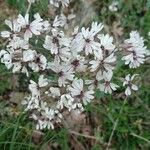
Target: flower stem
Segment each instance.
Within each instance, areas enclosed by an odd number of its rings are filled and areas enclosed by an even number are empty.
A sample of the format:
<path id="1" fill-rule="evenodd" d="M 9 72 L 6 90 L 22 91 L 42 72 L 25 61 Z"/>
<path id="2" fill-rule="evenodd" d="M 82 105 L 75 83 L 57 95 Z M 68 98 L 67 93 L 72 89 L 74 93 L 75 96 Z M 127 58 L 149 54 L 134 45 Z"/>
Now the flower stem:
<path id="1" fill-rule="evenodd" d="M 109 138 L 109 140 L 107 145 L 106 150 L 108 150 L 110 145 L 115 131 L 119 121 L 119 118 L 123 111 L 124 107 L 125 103 L 126 105 L 127 99 L 126 97 L 123 102 L 122 106 L 120 110 L 119 115 L 114 124 L 113 129 Z"/>
<path id="2" fill-rule="evenodd" d="M 31 6 L 32 3 L 29 3 L 28 6 L 26 13 L 27 15 L 29 13 Z"/>

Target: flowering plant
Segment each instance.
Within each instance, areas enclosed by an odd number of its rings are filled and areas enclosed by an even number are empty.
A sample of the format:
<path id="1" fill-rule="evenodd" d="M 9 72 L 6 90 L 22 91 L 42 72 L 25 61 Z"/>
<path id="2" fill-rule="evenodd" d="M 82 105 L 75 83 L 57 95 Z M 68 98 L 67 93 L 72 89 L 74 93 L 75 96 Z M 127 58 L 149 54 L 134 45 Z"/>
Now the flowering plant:
<path id="1" fill-rule="evenodd" d="M 32 4 L 36 2 L 36 0 L 28 0 L 29 6 L 25 15 L 19 14 L 15 19 L 9 20 L 5 20 L 5 24 L 10 28 L 9 31 L 1 31 L 1 37 L 6 39 L 6 48 L 0 51 L 0 57 L 1 61 L 7 68 L 12 70 L 13 73 L 25 73 L 28 78 L 32 72 L 38 72 L 39 77 L 37 81 L 30 80 L 29 87 L 30 95 L 24 98 L 22 102 L 25 108 L 25 111 L 30 111 L 30 117 L 37 122 L 36 129 L 40 129 L 49 128 L 54 129 L 55 125 L 59 123 L 63 120 L 66 111 L 71 112 L 80 113 L 84 112 L 85 105 L 95 100 L 95 94 L 97 90 L 107 94 L 111 94 L 119 88 L 117 84 L 113 83 L 114 75 L 114 71 L 117 67 L 118 62 L 122 61 L 131 68 L 136 68 L 143 64 L 147 53 L 147 49 L 144 45 L 144 40 L 137 31 L 132 31 L 129 38 L 119 45 L 115 44 L 113 37 L 108 34 L 104 34 L 103 30 L 104 26 L 102 23 L 94 22 L 88 27 L 80 27 L 76 26 L 71 34 L 68 35 L 66 31 L 68 30 L 69 26 L 68 22 L 74 19 L 76 15 L 72 14 L 66 16 L 63 14 L 57 15 L 51 22 L 42 18 L 38 13 L 34 14 L 33 18 L 29 15 L 29 11 Z M 125 95 L 127 96 L 131 95 L 132 90 L 137 92 L 138 88 L 134 83 L 134 79 L 137 74 L 131 75 L 128 73 L 124 79 L 120 77 L 116 78 L 123 82 L 123 86 L 126 86 Z M 56 7 L 62 6 L 62 10 L 69 6 L 70 0 L 50 0 L 50 4 Z M 43 51 L 38 51 L 35 47 L 40 46 Z M 40 45 L 39 42 L 40 40 L 44 42 Z M 45 50 L 47 55 L 43 55 Z M 122 55 L 118 57 L 118 53 Z"/>

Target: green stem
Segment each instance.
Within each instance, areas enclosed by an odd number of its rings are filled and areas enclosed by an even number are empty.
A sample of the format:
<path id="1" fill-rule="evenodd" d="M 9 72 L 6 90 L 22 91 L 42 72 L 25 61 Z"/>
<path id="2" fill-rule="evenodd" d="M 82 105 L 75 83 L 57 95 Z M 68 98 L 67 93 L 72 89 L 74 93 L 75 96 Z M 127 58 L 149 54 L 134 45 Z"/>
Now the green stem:
<path id="1" fill-rule="evenodd" d="M 120 110 L 119 115 L 114 124 L 113 129 L 109 138 L 108 144 L 107 145 L 106 150 L 108 150 L 112 140 L 113 136 L 118 124 L 120 116 L 122 113 L 125 105 L 127 101 L 127 98 L 125 98 L 123 102 L 122 106 Z"/>

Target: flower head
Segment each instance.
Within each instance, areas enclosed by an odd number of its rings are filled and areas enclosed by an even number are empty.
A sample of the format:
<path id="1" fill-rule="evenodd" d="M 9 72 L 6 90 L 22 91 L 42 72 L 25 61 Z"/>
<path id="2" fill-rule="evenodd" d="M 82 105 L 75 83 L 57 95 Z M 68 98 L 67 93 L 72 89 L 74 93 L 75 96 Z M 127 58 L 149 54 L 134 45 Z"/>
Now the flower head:
<path id="1" fill-rule="evenodd" d="M 143 37 L 140 37 L 139 33 L 136 31 L 132 31 L 130 34 L 130 38 L 126 40 L 125 40 L 124 44 L 124 48 L 126 53 L 126 55 L 121 59 L 124 60 L 126 65 L 129 65 L 130 68 L 136 68 L 140 66 L 140 65 L 144 63 L 145 59 L 146 51 L 146 47 L 144 46 L 144 42 Z"/>
<path id="2" fill-rule="evenodd" d="M 100 91 L 104 91 L 103 92 L 111 94 L 113 92 L 111 91 L 116 91 L 119 86 L 111 82 L 112 76 L 113 75 L 112 72 L 109 72 L 109 77 L 108 75 L 104 76 L 104 83 L 100 84 L 99 83 L 99 87 Z"/>
<path id="3" fill-rule="evenodd" d="M 136 75 L 137 77 L 137 74 L 134 74 L 132 77 L 129 73 L 125 78 L 123 83 L 124 84 L 122 85 L 127 87 L 125 91 L 125 95 L 127 96 L 131 95 L 131 91 L 134 90 L 132 91 L 137 91 L 138 89 L 138 88 L 134 83 L 133 85 L 133 81 Z"/>
<path id="4" fill-rule="evenodd" d="M 84 88 L 84 83 L 82 79 L 76 79 L 78 78 L 74 79 L 74 82 L 73 80 L 71 87 L 70 85 L 68 89 L 70 92 L 72 97 L 73 97 L 77 100 L 75 101 L 83 102 L 84 106 L 85 105 L 91 101 L 93 98 L 94 100 L 94 95 L 93 97 L 94 92 L 95 91 L 91 90 L 86 91 Z"/>

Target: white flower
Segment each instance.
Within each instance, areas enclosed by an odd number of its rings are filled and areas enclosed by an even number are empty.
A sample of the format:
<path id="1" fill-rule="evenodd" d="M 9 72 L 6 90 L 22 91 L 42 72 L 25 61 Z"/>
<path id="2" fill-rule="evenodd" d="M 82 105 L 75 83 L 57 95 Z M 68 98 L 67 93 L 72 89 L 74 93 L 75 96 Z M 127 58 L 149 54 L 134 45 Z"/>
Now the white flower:
<path id="1" fill-rule="evenodd" d="M 26 73 L 27 77 L 28 76 L 28 72 L 26 66 L 25 67 L 22 61 L 22 52 L 21 50 L 17 50 L 15 51 L 12 49 L 8 49 L 8 51 L 2 50 L 1 49 L 0 54 L 1 62 L 5 64 L 5 65 L 8 69 L 12 68 L 12 72 L 15 73 L 15 72 L 19 72 L 21 71 L 22 73 Z"/>
<path id="2" fill-rule="evenodd" d="M 66 29 L 68 29 L 68 26 L 69 22 L 75 18 L 75 15 L 74 14 L 70 14 L 67 16 L 66 16 L 63 14 L 59 15 L 61 16 L 56 16 L 54 20 L 53 25 L 55 27 L 60 27 L 58 26 L 63 27 Z"/>
<path id="3" fill-rule="evenodd" d="M 70 2 L 70 0 L 50 0 L 50 4 L 54 5 L 55 7 L 59 7 L 59 6 L 60 1 L 63 7 L 66 6 L 67 8 Z"/>
<path id="4" fill-rule="evenodd" d="M 69 94 L 64 94 L 63 96 L 62 94 L 60 101 L 58 101 L 57 106 L 58 109 L 63 109 L 64 107 L 68 109 L 68 111 L 77 110 L 80 112 L 82 112 L 84 109 L 82 103 L 81 103 L 77 101 Z"/>
<path id="5" fill-rule="evenodd" d="M 38 82 L 38 86 L 40 87 L 44 87 L 48 85 L 48 79 L 43 77 L 45 76 L 44 75 L 40 75 Z"/>
<path id="6" fill-rule="evenodd" d="M 43 119 L 41 120 L 39 118 L 38 122 L 40 120 L 40 124 L 38 125 L 40 125 L 40 129 L 43 129 L 47 127 L 49 129 L 54 129 L 54 127 L 53 123 L 56 122 L 56 123 L 61 122 L 62 115 L 60 113 L 57 109 L 49 109 L 46 104 L 44 104 L 43 111 L 41 111 L 41 114 Z"/>
<path id="7" fill-rule="evenodd" d="M 72 85 L 68 87 L 68 89 L 70 92 L 72 97 L 74 97 L 77 101 L 82 102 L 83 102 L 84 106 L 85 105 L 90 102 L 91 102 L 92 99 L 94 99 L 94 95 L 93 97 L 94 92 L 93 90 L 85 91 L 84 86 L 83 80 L 81 79 L 76 79 L 78 78 L 74 79 Z"/>
<path id="8" fill-rule="evenodd" d="M 28 62 L 33 61 L 36 56 L 36 54 L 37 54 L 35 50 L 29 50 L 31 49 L 24 51 L 23 52 L 23 60 L 24 62 Z"/>
<path id="9" fill-rule="evenodd" d="M 127 86 L 126 90 L 125 91 L 125 95 L 127 96 L 131 95 L 131 91 L 134 90 L 132 91 L 137 91 L 138 89 L 138 87 L 134 84 L 132 83 L 136 75 L 137 77 L 137 74 L 134 74 L 132 77 L 129 73 L 125 78 L 124 83 L 123 81 L 123 86 Z"/>
<path id="10" fill-rule="evenodd" d="M 47 66 L 47 60 L 45 56 L 40 54 L 36 54 L 34 58 L 33 62 L 29 62 L 29 66 L 34 72 L 38 72 L 40 70 L 45 70 Z"/>
<path id="11" fill-rule="evenodd" d="M 52 54 L 58 54 L 59 45 L 59 41 L 57 37 L 57 35 L 53 37 L 47 35 L 45 39 L 45 42 L 43 46 L 44 48 L 50 50 Z"/>
<path id="12" fill-rule="evenodd" d="M 91 65 L 91 70 L 89 71 L 93 72 L 97 71 L 96 76 L 96 78 L 98 81 L 104 79 L 107 74 L 109 77 L 109 72 L 113 72 L 112 71 L 114 68 L 114 64 L 116 60 L 116 55 L 115 57 L 113 52 L 112 54 L 105 58 L 104 59 L 103 55 L 98 55 L 99 58 L 95 60 L 89 62 L 92 66 Z"/>
<path id="13" fill-rule="evenodd" d="M 99 85 L 99 81 L 95 79 L 96 80 L 85 80 L 85 84 L 88 85 L 88 89 L 90 90 L 94 90 L 97 89 L 98 85 Z"/>
<path id="14" fill-rule="evenodd" d="M 7 53 L 9 52 L 5 50 L 1 50 L 0 53 L 1 63 L 4 63 L 8 70 L 9 69 L 11 68 L 13 64 L 12 63 L 12 57 L 10 53 Z"/>
<path id="15" fill-rule="evenodd" d="M 146 51 L 146 47 L 144 46 L 144 42 L 143 37 L 140 37 L 139 33 L 136 31 L 132 31 L 130 34 L 130 39 L 125 40 L 124 44 L 125 52 L 128 54 L 121 59 L 124 60 L 125 60 L 125 64 L 128 65 L 129 65 L 130 68 L 136 68 L 140 66 L 140 65 L 144 63 L 145 59 Z"/>
<path id="16" fill-rule="evenodd" d="M 39 119 L 37 125 L 36 126 L 36 130 L 41 130 L 46 128 L 50 129 L 54 129 L 54 126 L 52 122 L 48 120 L 44 120 L 44 121 Z"/>
<path id="17" fill-rule="evenodd" d="M 55 87 L 50 87 L 49 91 L 48 92 L 48 96 L 50 96 L 54 98 L 58 97 L 62 94 L 60 94 L 60 89 Z M 50 93 L 49 94 L 49 92 L 50 92 Z"/>
<path id="18" fill-rule="evenodd" d="M 32 80 L 30 80 L 29 89 L 31 91 L 32 95 L 32 97 L 39 97 L 40 96 L 40 92 L 38 88 L 38 84 Z"/>
<path id="19" fill-rule="evenodd" d="M 59 26 L 63 27 L 65 25 L 61 23 L 63 22 L 62 21 L 61 18 L 62 20 L 61 16 L 57 15 L 56 17 L 55 15 L 55 18 L 53 22 L 53 27 L 59 27 Z"/>
<path id="20" fill-rule="evenodd" d="M 100 49 L 103 53 L 103 54 L 107 55 L 111 52 L 114 51 L 115 47 L 115 45 L 113 43 L 113 36 L 112 38 L 109 34 L 103 35 L 105 34 L 100 34 L 99 33 L 98 38 L 100 41 Z"/>
<path id="21" fill-rule="evenodd" d="M 19 32 L 20 32 L 20 30 L 21 28 L 16 19 L 12 20 L 14 21 L 9 20 L 5 20 L 5 25 L 6 23 L 7 27 L 8 25 L 11 30 L 12 31 L 3 31 L 1 32 L 1 36 L 4 38 L 10 38 L 10 39 Z"/>
<path id="22" fill-rule="evenodd" d="M 92 22 L 91 29 L 90 31 L 94 37 L 97 33 L 99 33 L 103 28 L 103 24 L 101 23 L 98 24 L 98 22 Z"/>
<path id="23" fill-rule="evenodd" d="M 21 27 L 26 29 L 24 35 L 24 39 L 27 40 L 33 36 L 33 34 L 36 35 L 40 35 L 43 28 L 42 29 L 43 23 L 42 21 L 44 20 L 40 17 L 36 17 L 40 15 L 39 14 L 35 14 L 34 16 L 35 20 L 30 23 L 29 20 L 29 14 L 26 14 L 24 18 L 20 13 L 18 16 L 17 22 L 20 24 Z"/>
<path id="24" fill-rule="evenodd" d="M 89 28 L 85 29 L 84 26 L 81 30 L 82 36 L 82 38 L 77 39 L 79 40 L 79 44 L 83 45 L 82 46 L 83 51 L 84 50 L 86 55 L 91 54 L 94 52 L 92 51 L 97 51 L 100 45 L 99 43 L 94 40 L 94 39 L 95 34 L 94 36 L 93 31 L 91 32 Z"/>
<path id="25" fill-rule="evenodd" d="M 84 29 L 86 28 L 82 27 L 81 32 L 77 33 L 78 32 L 78 28 L 76 29 L 74 34 L 73 34 L 75 37 L 72 42 L 71 47 L 72 51 L 76 51 L 79 52 L 84 51 L 86 55 L 95 53 L 99 54 L 100 52 L 99 53 L 100 44 L 99 42 L 95 40 L 97 34 L 102 30 L 103 26 L 101 23 L 99 25 L 97 22 L 93 22 L 91 26 L 91 28 Z"/>
<path id="26" fill-rule="evenodd" d="M 72 81 L 74 77 L 74 73 L 73 75 L 74 71 L 73 70 L 66 66 L 63 66 L 63 67 L 59 73 L 58 74 L 59 77 L 58 82 L 60 87 L 63 86 L 64 86 L 68 83 L 67 80 L 68 80 Z"/>
<path id="27" fill-rule="evenodd" d="M 73 70 L 77 71 L 78 72 L 85 72 L 87 67 L 86 63 L 85 58 L 79 55 L 75 56 L 72 55 L 68 60 L 68 62 L 67 62 L 70 67 L 74 69 Z"/>
<path id="28" fill-rule="evenodd" d="M 64 64 L 60 64 L 60 63 L 59 59 L 55 58 L 54 62 L 48 64 L 48 68 L 49 68 L 55 72 L 57 74 L 58 78 L 58 83 L 60 87 L 65 86 L 68 82 L 68 80 L 72 81 L 74 77 L 74 73 L 73 69 L 69 67 L 70 66 Z"/>
<path id="29" fill-rule="evenodd" d="M 62 47 L 64 48 L 60 48 L 58 52 L 59 53 L 54 56 L 57 57 L 59 59 L 64 60 L 62 61 L 67 61 L 71 56 L 70 49 L 67 47 Z"/>
<path id="30" fill-rule="evenodd" d="M 113 83 L 111 83 L 111 79 L 113 74 L 111 73 L 113 72 L 109 72 L 109 76 L 104 76 L 105 78 L 104 79 L 104 83 L 100 84 L 99 83 L 99 87 L 100 91 L 104 91 L 103 92 L 111 94 L 113 92 L 111 91 L 116 91 L 119 86 Z"/>
<path id="31" fill-rule="evenodd" d="M 118 11 L 118 7 L 119 3 L 118 1 L 114 1 L 110 4 L 112 5 L 109 5 L 109 9 L 111 12 L 115 12 Z"/>
<path id="32" fill-rule="evenodd" d="M 18 72 L 21 70 L 22 66 L 23 65 L 19 62 L 15 62 L 14 64 L 13 62 L 13 67 L 12 71 L 13 73 Z"/>
<path id="33" fill-rule="evenodd" d="M 40 89 L 38 89 L 44 87 L 48 85 L 48 81 L 47 78 L 44 78 L 44 75 L 40 75 L 39 80 L 38 78 L 38 83 L 37 83 L 32 80 L 30 80 L 29 89 L 31 91 L 32 95 L 32 97 L 39 97 L 40 95 Z"/>
<path id="34" fill-rule="evenodd" d="M 64 34 L 61 30 L 60 33 L 57 29 L 53 29 L 51 30 L 52 34 L 51 36 L 47 35 L 45 39 L 45 43 L 43 45 L 44 48 L 51 51 L 51 54 L 57 54 L 59 53 L 59 49 L 65 46 L 66 47 L 68 47 L 70 43 L 70 40 L 64 37 Z"/>
<path id="35" fill-rule="evenodd" d="M 39 109 L 40 108 L 39 101 L 39 97 L 37 96 L 38 97 L 34 96 L 30 96 L 28 97 L 24 97 L 26 98 L 22 101 L 22 105 L 25 105 L 26 106 L 25 111 L 31 111 L 29 110 Z M 35 117 L 34 116 L 34 118 L 35 118 Z"/>
<path id="36" fill-rule="evenodd" d="M 41 130 L 45 128 L 52 129 L 54 129 L 54 126 L 52 122 L 55 117 L 55 110 L 51 109 L 48 109 L 45 105 L 42 112 L 41 111 L 42 117 L 42 119 L 39 118 L 37 121 L 38 121 L 36 128 L 37 130 L 40 129 Z"/>
<path id="37" fill-rule="evenodd" d="M 24 49 L 28 49 L 29 47 L 29 43 L 22 38 L 18 37 L 14 35 L 13 38 L 12 38 L 7 46 L 8 48 L 19 49 L 19 48 Z"/>
<path id="38" fill-rule="evenodd" d="M 64 94 L 64 96 L 63 94 L 57 104 L 57 108 L 59 109 L 63 109 L 64 107 L 68 108 L 69 111 L 73 109 L 74 108 L 75 109 L 73 105 L 74 99 L 68 94 Z"/>
<path id="39" fill-rule="evenodd" d="M 43 27 L 42 31 L 49 31 L 50 29 L 50 24 L 48 20 L 47 20 L 43 21 L 42 29 Z"/>

